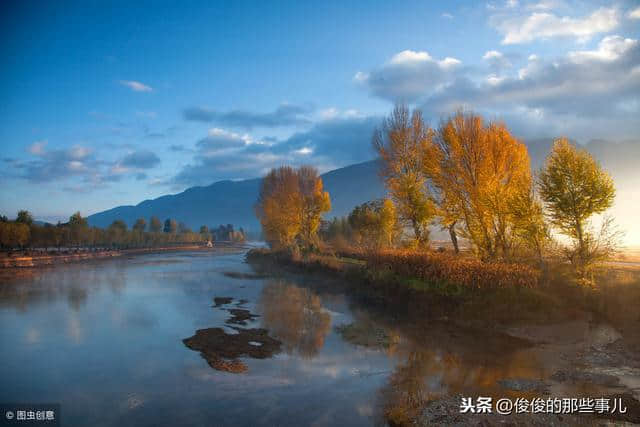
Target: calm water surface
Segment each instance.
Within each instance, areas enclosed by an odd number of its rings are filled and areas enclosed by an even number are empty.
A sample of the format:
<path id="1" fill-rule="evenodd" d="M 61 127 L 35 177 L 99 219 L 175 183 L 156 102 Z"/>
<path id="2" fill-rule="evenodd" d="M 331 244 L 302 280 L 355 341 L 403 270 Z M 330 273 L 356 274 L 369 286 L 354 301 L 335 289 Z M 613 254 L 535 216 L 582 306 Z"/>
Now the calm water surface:
<path id="1" fill-rule="evenodd" d="M 464 392 L 497 393 L 497 380 L 508 377 L 538 378 L 547 375 L 542 358 L 521 343 L 506 339 L 488 339 L 473 332 L 456 331 L 434 323 L 405 325 L 386 310 L 375 310 L 318 280 L 296 277 L 230 277 L 224 273 L 253 273 L 252 267 L 244 263 L 244 253 L 201 252 L 150 255 L 31 270 L 0 279 L 0 402 L 60 402 L 64 426 L 181 425 L 380 425 L 382 409 L 391 402 L 411 400 L 417 396 Z M 262 328 L 282 343 L 278 352 L 263 359 L 240 356 L 245 372 L 233 373 L 212 368 L 202 355 L 183 344 L 183 339 L 194 336 L 199 329 L 222 328 L 227 333 L 237 333 L 238 328 Z M 228 323 L 234 308 L 245 309 L 258 316 L 244 325 Z M 365 340 L 342 337 L 336 326 L 354 324 L 359 331 L 367 331 Z M 231 297 L 231 302 L 214 307 L 214 297 Z"/>

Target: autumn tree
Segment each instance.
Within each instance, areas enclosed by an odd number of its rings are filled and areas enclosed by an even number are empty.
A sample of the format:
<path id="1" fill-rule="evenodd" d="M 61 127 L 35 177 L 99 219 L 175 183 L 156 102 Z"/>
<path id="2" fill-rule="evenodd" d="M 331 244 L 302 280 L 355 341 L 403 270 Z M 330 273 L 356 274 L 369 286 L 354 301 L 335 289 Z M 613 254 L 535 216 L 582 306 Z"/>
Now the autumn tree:
<path id="1" fill-rule="evenodd" d="M 292 246 L 302 227 L 302 217 L 301 212 L 303 203 L 300 190 L 300 183 L 296 170 L 288 166 L 283 166 L 272 170 L 263 178 L 256 207 L 256 214 L 261 223 L 266 241 L 273 247 L 288 247 Z"/>
<path id="2" fill-rule="evenodd" d="M 272 169 L 262 181 L 255 213 L 260 220 L 266 240 L 274 247 L 292 247 L 298 238 L 304 245 L 312 245 L 315 241 L 322 214 L 330 209 L 330 201 L 329 194 L 323 190 L 323 184 L 315 169 L 310 167 L 303 167 L 297 170 L 288 166 L 283 166 L 276 169 Z"/>
<path id="3" fill-rule="evenodd" d="M 127 225 L 123 220 L 117 219 L 119 220 L 114 220 L 107 230 L 107 234 L 110 241 L 112 245 L 118 246 L 122 246 L 125 242 L 125 238 L 127 230 Z"/>
<path id="4" fill-rule="evenodd" d="M 162 224 L 160 220 L 155 216 L 150 217 L 150 223 L 149 227 L 151 232 L 157 233 L 161 231 L 162 229 Z"/>
<path id="5" fill-rule="evenodd" d="M 319 177 L 317 169 L 310 166 L 302 166 L 297 171 L 299 182 L 299 188 L 302 200 L 301 219 L 300 238 L 303 244 L 309 247 L 316 244 L 318 227 L 319 229 L 322 214 L 329 211 L 331 207 L 330 197 L 328 192 L 324 191 L 322 179 Z"/>
<path id="6" fill-rule="evenodd" d="M 395 107 L 391 115 L 384 120 L 381 129 L 376 130 L 373 139 L 373 145 L 381 160 L 380 174 L 390 195 L 396 205 L 399 218 L 409 224 L 412 228 L 416 244 L 423 247 L 428 241 L 429 233 L 428 226 L 436 214 L 436 210 L 424 171 L 425 167 L 424 162 L 434 150 L 434 131 L 424 123 L 420 110 L 414 110 L 411 114 L 406 106 L 399 105 Z"/>
<path id="7" fill-rule="evenodd" d="M 71 242 L 79 246 L 85 240 L 88 230 L 88 222 L 86 218 L 82 217 L 81 213 L 79 211 L 70 216 L 68 223 Z"/>
<path id="8" fill-rule="evenodd" d="M 515 198 L 530 191 L 532 183 L 529 158 L 526 146 L 511 135 L 505 125 L 500 123 L 485 123 L 480 116 L 459 111 L 441 125 L 435 143 L 435 152 L 424 154 L 423 168 L 425 175 L 431 179 L 436 190 L 440 213 L 448 224 L 462 223 L 462 235 L 470 241 L 483 259 L 510 258 L 513 254 L 516 232 L 512 209 L 512 203 Z"/>
<path id="9" fill-rule="evenodd" d="M 135 231 L 140 232 L 144 232 L 146 228 L 146 220 L 143 218 L 138 218 L 134 224 L 132 228 Z"/>
<path id="10" fill-rule="evenodd" d="M 612 220 L 606 218 L 599 235 L 589 228 L 589 220 L 595 214 L 601 214 L 612 206 L 615 196 L 615 190 L 612 178 L 600 166 L 586 150 L 575 148 L 565 137 L 556 140 L 538 179 L 538 184 L 541 196 L 548 210 L 552 225 L 574 242 L 567 250 L 567 255 L 581 279 L 585 279 L 594 262 L 607 258 L 615 250 L 616 240 L 616 232 L 611 230 Z"/>
<path id="11" fill-rule="evenodd" d="M 544 256 L 552 242 L 550 230 L 545 218 L 543 205 L 539 197 L 535 192 L 535 187 L 531 186 L 528 190 L 524 189 L 513 197 L 510 202 L 511 207 L 510 211 L 513 223 L 515 236 L 520 244 L 536 257 L 541 268 L 544 267 Z"/>
<path id="12" fill-rule="evenodd" d="M 355 240 L 366 247 L 373 248 L 379 248 L 391 245 L 397 230 L 396 210 L 394 204 L 388 199 L 384 199 L 364 203 L 354 208 L 348 218 L 350 227 L 353 232 Z"/>

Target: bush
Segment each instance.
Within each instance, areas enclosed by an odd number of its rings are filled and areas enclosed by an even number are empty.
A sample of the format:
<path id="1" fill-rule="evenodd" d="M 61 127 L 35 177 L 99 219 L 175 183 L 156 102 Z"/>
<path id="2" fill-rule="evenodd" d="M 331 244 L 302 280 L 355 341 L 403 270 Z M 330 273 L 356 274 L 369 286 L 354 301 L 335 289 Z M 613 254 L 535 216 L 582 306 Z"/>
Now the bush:
<path id="1" fill-rule="evenodd" d="M 476 259 L 450 255 L 445 253 L 389 250 L 366 254 L 367 265 L 370 269 L 390 271 L 400 276 L 413 278 L 436 284 L 453 284 L 474 289 L 493 289 L 519 287 L 533 287 L 538 285 L 540 277 L 540 272 L 526 265 L 501 263 L 487 263 Z"/>

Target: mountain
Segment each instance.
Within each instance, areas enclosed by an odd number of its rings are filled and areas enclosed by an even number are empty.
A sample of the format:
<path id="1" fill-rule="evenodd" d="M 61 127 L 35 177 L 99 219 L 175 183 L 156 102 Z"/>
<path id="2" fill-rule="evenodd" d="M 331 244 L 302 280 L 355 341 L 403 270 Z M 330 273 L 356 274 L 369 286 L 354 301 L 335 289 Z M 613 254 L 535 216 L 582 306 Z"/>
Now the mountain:
<path id="1" fill-rule="evenodd" d="M 146 200 L 134 206 L 119 206 L 87 217 L 91 226 L 106 227 L 117 219 L 123 220 L 130 226 L 140 217 L 148 219 L 154 215 L 163 221 L 167 218 L 173 218 L 186 224 L 194 230 L 203 225 L 213 226 L 230 223 L 250 231 L 259 231 L 259 224 L 254 212 L 254 207 L 258 194 L 260 178 L 237 181 L 220 181 L 204 187 L 192 187 L 178 194 L 162 196 L 152 200 Z M 356 205 L 385 196 L 385 191 L 377 174 L 378 166 L 377 161 L 368 161 L 327 172 L 322 175 L 324 186 L 331 196 L 332 209 L 326 217 L 347 215 Z"/>

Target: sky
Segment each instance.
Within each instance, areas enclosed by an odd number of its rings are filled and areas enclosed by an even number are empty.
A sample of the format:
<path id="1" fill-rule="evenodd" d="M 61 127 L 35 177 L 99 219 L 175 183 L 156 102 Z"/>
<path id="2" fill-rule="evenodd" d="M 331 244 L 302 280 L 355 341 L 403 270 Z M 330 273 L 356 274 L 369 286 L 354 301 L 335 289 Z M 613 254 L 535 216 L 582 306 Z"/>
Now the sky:
<path id="1" fill-rule="evenodd" d="M 525 140 L 567 136 L 582 144 L 594 139 L 640 142 L 640 4 L 637 0 L 603 1 L 540 0 L 448 1 L 201 2 L 129 1 L 7 1 L 0 4 L 0 148 L 0 213 L 13 217 L 19 209 L 28 209 L 39 219 L 50 221 L 64 220 L 77 210 L 86 215 L 224 179 L 236 180 L 261 176 L 273 166 L 311 164 L 324 171 L 375 158 L 371 145 L 372 130 L 398 101 L 420 109 L 433 126 L 457 108 L 473 109 L 491 120 L 503 120 L 516 135 Z"/>

